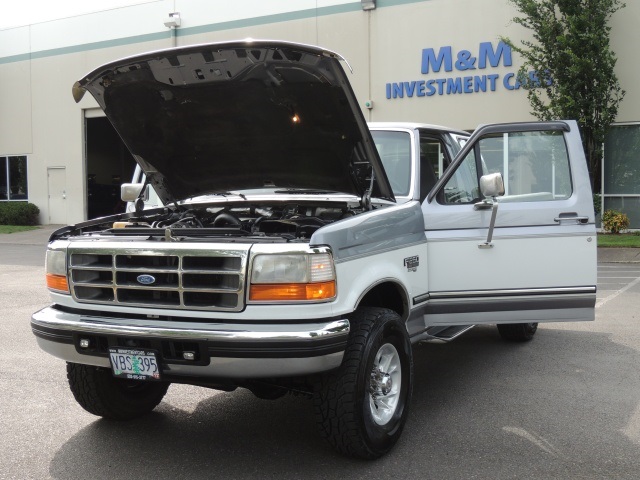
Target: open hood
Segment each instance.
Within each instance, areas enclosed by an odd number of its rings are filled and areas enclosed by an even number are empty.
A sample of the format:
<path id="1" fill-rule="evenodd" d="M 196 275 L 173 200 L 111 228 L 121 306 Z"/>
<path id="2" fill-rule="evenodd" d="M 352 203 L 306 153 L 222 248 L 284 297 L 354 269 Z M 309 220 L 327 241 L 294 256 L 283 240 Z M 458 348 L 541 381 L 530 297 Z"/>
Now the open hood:
<path id="1" fill-rule="evenodd" d="M 368 129 L 337 54 L 317 47 L 291 43 L 268 41 L 244 41 L 190 46 L 148 53 L 122 59 L 98 68 L 73 85 L 73 93 L 77 103 L 88 90 L 98 102 L 164 202 L 180 200 L 199 195 L 256 188 L 328 190 L 362 196 L 370 189 L 372 171 L 374 175 L 372 196 L 392 200 L 394 196 Z"/>

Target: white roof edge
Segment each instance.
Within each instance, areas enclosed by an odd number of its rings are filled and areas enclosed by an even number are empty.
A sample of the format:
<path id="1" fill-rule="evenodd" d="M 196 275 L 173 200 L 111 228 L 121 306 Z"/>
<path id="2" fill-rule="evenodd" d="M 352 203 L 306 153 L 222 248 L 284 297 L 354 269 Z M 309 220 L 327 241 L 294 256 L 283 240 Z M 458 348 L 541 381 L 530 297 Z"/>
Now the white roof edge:
<path id="1" fill-rule="evenodd" d="M 370 129 L 400 128 L 405 129 L 411 129 L 422 128 L 435 130 L 446 131 L 458 134 L 471 135 L 467 132 L 456 128 L 418 122 L 384 122 L 379 121 L 375 122 L 367 122 Z"/>

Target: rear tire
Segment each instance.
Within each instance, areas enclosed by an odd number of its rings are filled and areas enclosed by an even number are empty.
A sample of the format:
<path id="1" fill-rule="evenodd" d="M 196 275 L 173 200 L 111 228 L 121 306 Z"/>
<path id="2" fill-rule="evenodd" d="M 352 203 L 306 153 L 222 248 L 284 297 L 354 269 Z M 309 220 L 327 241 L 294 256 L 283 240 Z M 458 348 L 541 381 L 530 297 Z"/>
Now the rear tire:
<path id="1" fill-rule="evenodd" d="M 67 363 L 67 376 L 70 388 L 77 402 L 89 413 L 109 419 L 118 420 L 130 420 L 149 413 L 159 404 L 166 393 L 169 386 L 169 382 L 148 382 L 114 378 L 110 369 L 80 364 Z"/>
<path id="2" fill-rule="evenodd" d="M 346 455 L 368 459 L 378 458 L 391 450 L 400 436 L 408 415 L 412 389 L 412 356 L 411 345 L 405 326 L 398 314 L 390 310 L 381 308 L 360 308 L 350 317 L 351 331 L 342 364 L 337 370 L 324 375 L 314 396 L 314 404 L 317 424 L 321 433 L 336 450 Z"/>
<path id="3" fill-rule="evenodd" d="M 506 341 L 524 342 L 532 340 L 538 328 L 538 323 L 523 323 L 519 324 L 498 324 L 497 326 L 500 336 Z"/>
<path id="4" fill-rule="evenodd" d="M 278 386 L 273 385 L 259 384 L 250 384 L 247 388 L 253 393 L 255 397 L 265 400 L 275 400 L 283 397 L 289 392 L 286 388 Z"/>

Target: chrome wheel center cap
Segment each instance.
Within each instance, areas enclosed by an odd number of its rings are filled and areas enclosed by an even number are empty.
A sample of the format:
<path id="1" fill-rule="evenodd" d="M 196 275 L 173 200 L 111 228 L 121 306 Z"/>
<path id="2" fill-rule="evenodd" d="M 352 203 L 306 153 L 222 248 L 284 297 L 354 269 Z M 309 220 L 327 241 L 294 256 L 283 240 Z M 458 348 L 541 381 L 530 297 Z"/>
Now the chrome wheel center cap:
<path id="1" fill-rule="evenodd" d="M 393 386 L 393 381 L 390 375 L 386 373 L 382 372 L 378 370 L 372 374 L 372 392 L 374 396 L 383 396 L 388 395 L 391 390 Z"/>

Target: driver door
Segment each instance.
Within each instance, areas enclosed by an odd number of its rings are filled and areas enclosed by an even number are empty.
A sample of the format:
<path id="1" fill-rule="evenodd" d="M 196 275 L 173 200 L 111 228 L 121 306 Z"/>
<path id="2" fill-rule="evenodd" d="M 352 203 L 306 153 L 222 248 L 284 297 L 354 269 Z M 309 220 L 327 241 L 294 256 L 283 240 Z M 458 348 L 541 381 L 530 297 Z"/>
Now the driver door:
<path id="1" fill-rule="evenodd" d="M 478 129 L 431 191 L 422 205 L 427 239 L 428 285 L 425 312 L 425 326 L 593 320 L 596 289 L 596 237 L 594 211 L 588 173 L 577 124 L 573 121 L 560 122 L 543 122 L 484 126 Z M 480 187 L 480 176 L 498 172 L 503 176 L 505 195 L 484 199 Z M 498 208 L 492 224 L 493 208 Z"/>

